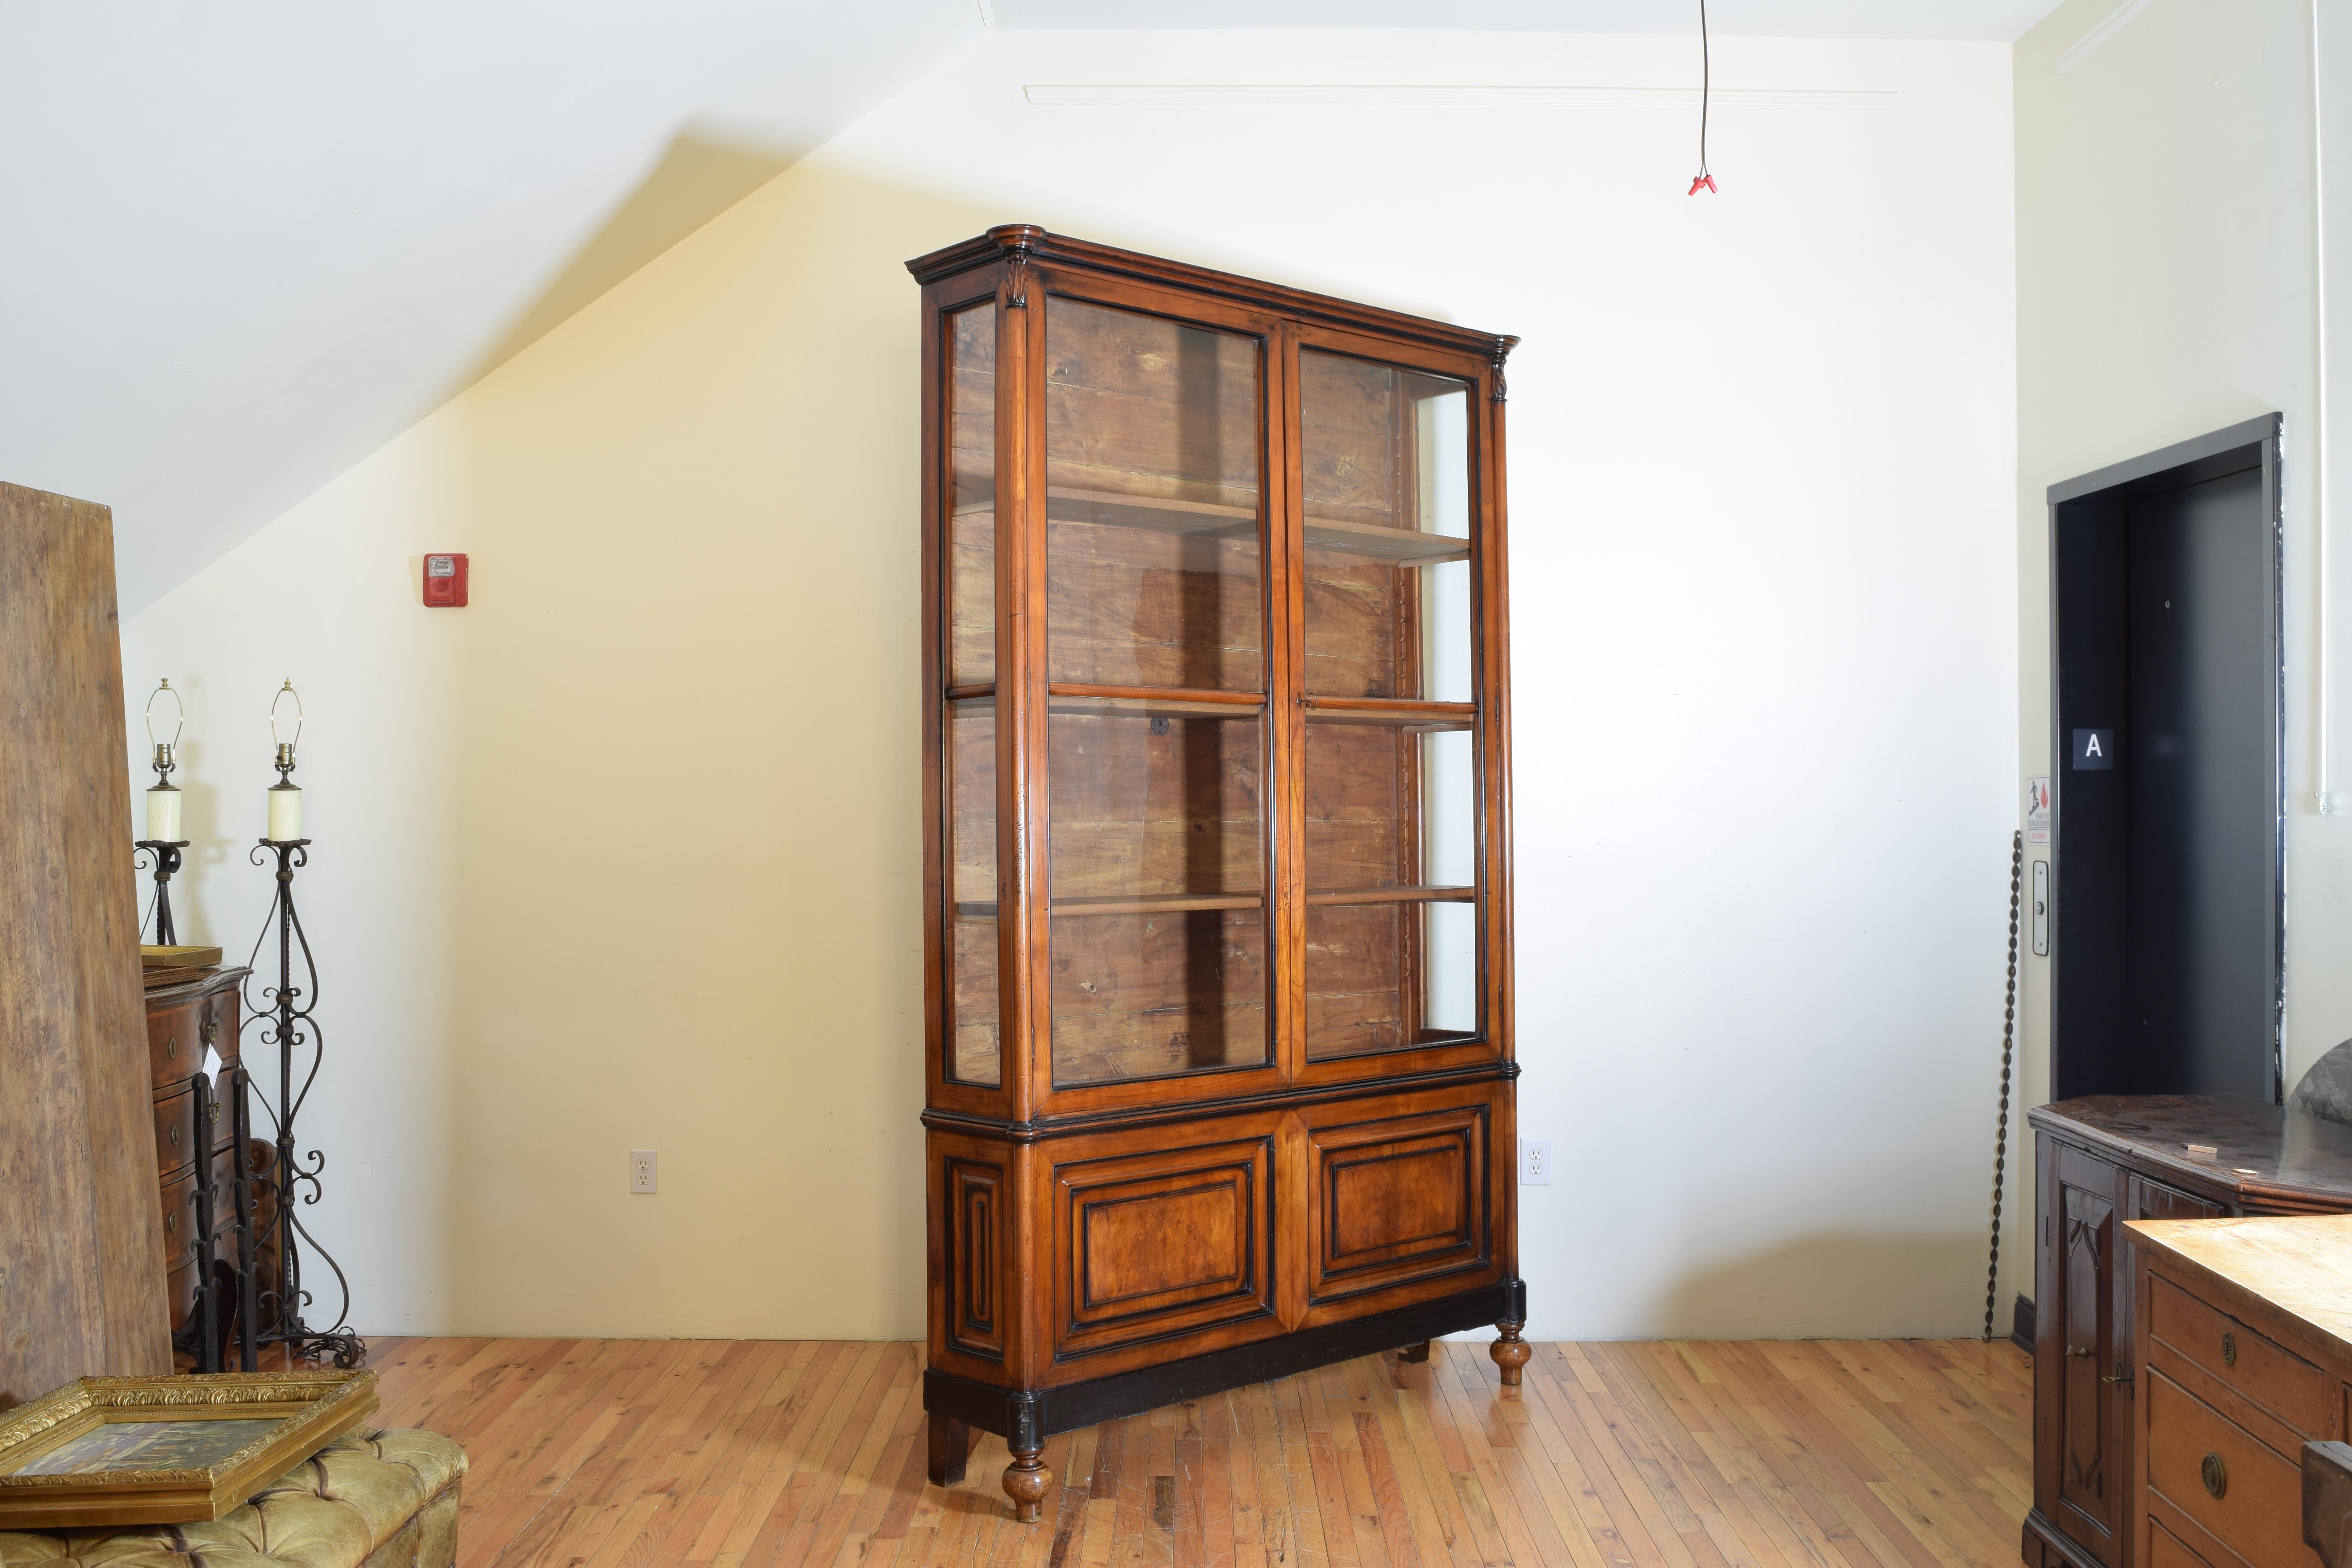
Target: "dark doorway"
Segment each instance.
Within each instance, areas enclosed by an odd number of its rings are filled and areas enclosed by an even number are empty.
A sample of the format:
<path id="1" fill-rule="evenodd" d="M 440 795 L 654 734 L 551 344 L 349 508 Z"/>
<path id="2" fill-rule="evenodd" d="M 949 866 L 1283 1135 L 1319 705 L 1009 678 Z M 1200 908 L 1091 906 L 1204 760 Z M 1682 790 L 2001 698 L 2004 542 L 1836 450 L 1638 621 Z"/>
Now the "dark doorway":
<path id="1" fill-rule="evenodd" d="M 2281 1097 L 2283 718 L 2279 616 L 2279 416 L 2273 415 L 2051 488 L 2057 831 L 2053 868 L 2053 1092 L 2059 1100 L 2095 1093 L 2233 1093 L 2276 1102 Z"/>

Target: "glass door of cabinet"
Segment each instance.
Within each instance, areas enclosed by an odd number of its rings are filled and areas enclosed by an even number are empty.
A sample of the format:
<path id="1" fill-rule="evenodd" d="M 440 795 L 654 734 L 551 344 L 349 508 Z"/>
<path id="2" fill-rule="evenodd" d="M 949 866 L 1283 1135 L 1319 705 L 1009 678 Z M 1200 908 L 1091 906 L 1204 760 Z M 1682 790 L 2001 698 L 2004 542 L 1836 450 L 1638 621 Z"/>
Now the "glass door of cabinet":
<path id="1" fill-rule="evenodd" d="M 941 533 L 944 624 L 939 628 L 948 689 L 940 739 L 945 1009 L 940 1075 L 949 1083 L 994 1089 L 1003 1083 L 998 860 L 998 731 L 994 703 L 997 560 L 994 493 L 997 307 L 988 300 L 949 312 L 942 319 Z"/>
<path id="2" fill-rule="evenodd" d="M 1267 1066 L 1272 1060 L 1265 767 L 1267 763 L 1262 458 L 1264 341 L 1257 337 L 1055 294 L 1045 300 L 1045 569 L 1047 594 L 1047 1046 L 1056 1090 Z"/>
<path id="3" fill-rule="evenodd" d="M 1480 1037 L 1477 699 L 1473 635 L 1471 383 L 1317 348 L 1301 348 L 1298 369 L 1303 503 L 1306 862 L 1305 1053 L 1309 1063 L 1472 1041 Z"/>

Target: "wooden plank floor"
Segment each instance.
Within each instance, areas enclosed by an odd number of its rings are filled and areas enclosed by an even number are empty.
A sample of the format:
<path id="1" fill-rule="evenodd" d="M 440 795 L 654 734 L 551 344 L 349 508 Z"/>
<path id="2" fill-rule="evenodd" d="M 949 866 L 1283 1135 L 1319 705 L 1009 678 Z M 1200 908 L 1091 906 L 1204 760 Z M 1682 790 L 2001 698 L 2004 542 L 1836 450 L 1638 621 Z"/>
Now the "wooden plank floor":
<path id="1" fill-rule="evenodd" d="M 462 1568 L 613 1568 L 1162 1563 L 1395 1568 L 1513 1563 L 1601 1568 L 2017 1568 L 2019 1528 L 2030 1500 L 2030 1359 L 2011 1345 L 1969 1341 L 1549 1343 L 1536 1345 L 1521 1394 L 1503 1395 L 1483 1345 L 1439 1343 L 1421 1366 L 1374 1356 L 1053 1438 L 1045 1456 L 1057 1478 L 1039 1526 L 1013 1525 L 997 1480 L 1008 1457 L 1000 1439 L 977 1434 L 967 1481 L 949 1490 L 927 1485 L 918 1345 L 885 1342 L 412 1339 L 377 1342 L 385 1425 L 423 1426 L 460 1438 L 471 1455 L 460 1538 Z"/>

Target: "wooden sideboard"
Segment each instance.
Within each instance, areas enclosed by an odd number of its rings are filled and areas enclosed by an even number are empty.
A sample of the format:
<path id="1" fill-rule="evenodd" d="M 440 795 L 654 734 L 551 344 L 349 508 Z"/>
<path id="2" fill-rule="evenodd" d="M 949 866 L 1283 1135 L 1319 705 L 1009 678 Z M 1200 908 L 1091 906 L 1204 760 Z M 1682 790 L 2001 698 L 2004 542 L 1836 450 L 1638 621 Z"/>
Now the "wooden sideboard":
<path id="1" fill-rule="evenodd" d="M 2319 1568 L 2303 1529 L 2304 1445 L 2343 1438 L 2352 1390 L 2352 1215 L 2188 1222 L 2129 1222 L 2126 1226 L 2135 1256 L 2136 1360 L 2141 1370 L 2133 1481 L 2140 1504 L 2130 1521 L 2138 1559 L 2158 1568 Z"/>
<path id="2" fill-rule="evenodd" d="M 244 967 L 224 967 L 183 983 L 157 987 L 145 992 L 149 1066 L 162 1207 L 162 1227 L 170 1327 L 176 1341 L 186 1328 L 198 1288 L 194 1195 L 199 1179 L 214 1184 L 216 1212 L 226 1217 L 237 1156 L 226 1124 L 215 1126 L 199 1141 L 194 1116 L 194 1077 L 203 1066 L 208 1047 L 221 1058 L 215 1079 L 239 1063 L 240 983 L 252 972 Z M 216 1268 L 233 1272 L 240 1264 L 233 1233 L 215 1243 Z M 199 1143 L 209 1145 L 209 1159 L 199 1160 Z"/>
<path id="3" fill-rule="evenodd" d="M 2136 1346 L 2130 1223 L 2252 1215 L 2352 1213 L 2352 1129 L 2253 1100 L 2231 1097 L 2084 1097 L 2033 1109 L 2027 1119 L 2037 1133 L 2036 1180 L 2035 1397 L 2033 1504 L 2022 1530 L 2021 1555 L 2031 1568 L 2182 1568 L 2176 1558 L 2141 1559 L 2134 1531 L 2142 1516 L 2135 1436 L 2145 1382 Z"/>

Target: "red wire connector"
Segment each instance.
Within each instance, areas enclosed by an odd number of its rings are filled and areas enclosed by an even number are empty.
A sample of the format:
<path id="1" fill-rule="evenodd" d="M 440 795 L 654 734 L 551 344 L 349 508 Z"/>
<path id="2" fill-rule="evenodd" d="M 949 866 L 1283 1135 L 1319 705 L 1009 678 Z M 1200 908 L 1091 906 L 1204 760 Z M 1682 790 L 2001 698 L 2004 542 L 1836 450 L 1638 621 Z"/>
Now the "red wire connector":
<path id="1" fill-rule="evenodd" d="M 1710 174 L 1702 174 L 1694 179 L 1687 195 L 1695 195 L 1703 187 L 1711 193 L 1720 194 Z"/>

